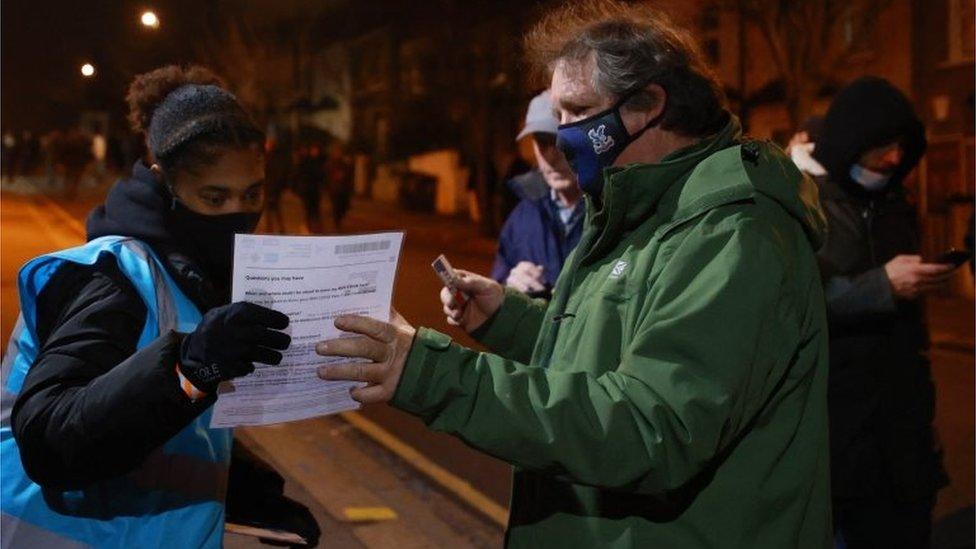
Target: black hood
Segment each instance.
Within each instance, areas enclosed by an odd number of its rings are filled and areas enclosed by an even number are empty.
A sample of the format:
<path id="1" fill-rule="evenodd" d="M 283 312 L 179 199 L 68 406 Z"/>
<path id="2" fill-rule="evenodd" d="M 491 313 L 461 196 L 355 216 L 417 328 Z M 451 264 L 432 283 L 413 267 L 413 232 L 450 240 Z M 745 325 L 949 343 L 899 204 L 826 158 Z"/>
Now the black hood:
<path id="1" fill-rule="evenodd" d="M 137 162 L 133 168 L 132 175 L 116 182 L 109 192 L 104 203 L 96 207 L 89 215 L 86 225 L 88 240 L 111 235 L 132 237 L 151 244 L 166 243 L 173 244 L 173 240 L 166 227 L 166 214 L 172 198 L 165 186 L 158 182 L 152 172 L 141 162 Z"/>
<path id="2" fill-rule="evenodd" d="M 812 155 L 827 171 L 831 179 L 849 190 L 865 191 L 850 179 L 849 170 L 867 150 L 901 139 L 904 149 L 903 162 L 893 173 L 888 189 L 898 188 L 905 177 L 918 163 L 926 149 L 924 127 L 907 97 L 885 79 L 870 76 L 857 79 L 839 92 L 833 101 L 824 119 L 822 132 Z"/>
<path id="3" fill-rule="evenodd" d="M 152 172 L 140 161 L 134 165 L 131 176 L 117 181 L 110 190 L 104 203 L 94 208 L 88 217 L 86 227 L 88 240 L 106 236 L 124 236 L 138 239 L 149 245 L 163 261 L 167 270 L 184 292 L 204 311 L 228 301 L 230 292 L 224 287 L 216 288 L 200 266 L 201 262 L 195 256 L 192 243 L 181 242 L 168 227 L 167 222 L 173 199 L 168 189 L 158 181 Z"/>

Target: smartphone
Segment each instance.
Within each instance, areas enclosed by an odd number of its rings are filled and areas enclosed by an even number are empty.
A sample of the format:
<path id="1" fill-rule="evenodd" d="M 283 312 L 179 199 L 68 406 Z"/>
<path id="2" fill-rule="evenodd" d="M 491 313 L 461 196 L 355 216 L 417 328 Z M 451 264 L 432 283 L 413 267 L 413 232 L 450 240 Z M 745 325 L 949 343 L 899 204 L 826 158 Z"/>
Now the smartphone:
<path id="1" fill-rule="evenodd" d="M 964 250 L 954 249 L 949 249 L 932 260 L 931 263 L 946 264 L 950 264 L 959 267 L 971 259 L 972 255 L 970 252 Z"/>
<path id="2" fill-rule="evenodd" d="M 453 268 L 445 256 L 441 253 L 432 263 L 432 267 L 437 275 L 445 286 L 451 291 L 455 301 L 462 307 L 468 301 L 469 296 L 456 288 L 456 282 L 457 275 Z"/>

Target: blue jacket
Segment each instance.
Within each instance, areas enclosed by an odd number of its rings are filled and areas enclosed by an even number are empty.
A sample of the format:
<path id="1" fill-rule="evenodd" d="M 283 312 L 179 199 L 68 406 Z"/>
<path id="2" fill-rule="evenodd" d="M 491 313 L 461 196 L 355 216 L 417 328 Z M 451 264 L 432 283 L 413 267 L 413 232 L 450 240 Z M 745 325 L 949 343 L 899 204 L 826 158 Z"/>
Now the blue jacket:
<path id="1" fill-rule="evenodd" d="M 557 207 L 551 197 L 549 188 L 538 171 L 534 170 L 509 180 L 508 186 L 521 200 L 508 217 L 502 229 L 499 239 L 499 246 L 491 274 L 492 278 L 504 284 L 510 271 L 521 261 L 529 261 L 544 267 L 544 282 L 548 291 L 552 288 L 567 257 L 580 240 L 585 208 L 581 200 L 569 223 L 568 233 L 559 217 Z"/>
<path id="2" fill-rule="evenodd" d="M 105 236 L 81 246 L 36 258 L 22 268 L 18 281 L 22 313 L 0 370 L 4 401 L 0 433 L 0 450 L 4 454 L 0 472 L 0 516 L 3 526 L 2 546 L 13 549 L 22 547 L 113 548 L 174 546 L 217 548 L 222 545 L 224 521 L 224 495 L 233 433 L 228 429 L 209 429 L 210 411 L 202 413 L 159 448 L 136 469 L 125 475 L 92 483 L 80 489 L 62 490 L 41 487 L 30 479 L 22 463 L 20 442 L 14 437 L 6 408 L 16 399 L 41 349 L 36 327 L 36 298 L 58 268 L 68 262 L 93 266 L 104 254 L 114 255 L 121 270 L 142 298 L 148 312 L 137 348 L 160 354 L 172 331 L 191 332 L 201 320 L 200 312 L 166 272 L 161 261 L 145 244 L 130 238 Z M 140 364 L 128 363 L 119 367 L 135 367 Z"/>

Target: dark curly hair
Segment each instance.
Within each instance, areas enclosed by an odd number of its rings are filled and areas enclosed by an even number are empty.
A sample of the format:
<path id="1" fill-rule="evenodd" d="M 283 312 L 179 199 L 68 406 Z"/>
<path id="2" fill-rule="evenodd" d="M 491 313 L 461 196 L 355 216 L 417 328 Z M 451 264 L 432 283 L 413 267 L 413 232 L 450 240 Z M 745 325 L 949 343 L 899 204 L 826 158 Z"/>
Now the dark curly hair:
<path id="1" fill-rule="evenodd" d="M 128 120 L 133 130 L 146 138 L 156 109 L 174 91 L 186 85 L 213 86 L 226 89 L 226 85 L 222 78 L 209 69 L 199 65 L 168 65 L 136 76 L 129 86 L 126 97 L 129 108 Z M 166 173 L 173 175 L 180 172 L 193 172 L 216 161 L 224 151 L 252 148 L 261 149 L 265 135 L 249 117 L 237 117 L 214 129 L 198 135 L 160 157 L 152 157 L 152 151 L 149 151 L 151 161 L 158 163 Z"/>

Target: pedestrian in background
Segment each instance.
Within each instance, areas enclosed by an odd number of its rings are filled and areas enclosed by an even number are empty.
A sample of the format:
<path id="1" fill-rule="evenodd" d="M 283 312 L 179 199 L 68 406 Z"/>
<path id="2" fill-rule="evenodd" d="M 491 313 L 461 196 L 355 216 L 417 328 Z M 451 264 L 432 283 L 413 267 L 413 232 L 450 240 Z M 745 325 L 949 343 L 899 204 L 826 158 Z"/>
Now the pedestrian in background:
<path id="1" fill-rule="evenodd" d="M 908 203 L 902 182 L 918 163 L 926 148 L 924 129 L 909 100 L 889 82 L 875 77 L 861 77 L 839 92 L 825 116 L 822 133 L 811 155 L 827 172 L 816 177 L 829 226 L 828 237 L 819 254 L 830 325 L 830 366 L 829 387 L 832 489 L 835 528 L 845 547 L 927 547 L 931 528 L 931 515 L 937 491 L 948 483 L 934 431 L 935 392 L 926 351 L 928 340 L 922 296 L 944 286 L 954 266 L 926 262 L 919 254 L 916 209 Z"/>
<path id="2" fill-rule="evenodd" d="M 827 414 L 827 330 L 822 289 L 815 254 L 825 229 L 814 186 L 775 145 L 742 139 L 739 122 L 726 110 L 722 90 L 690 36 L 648 5 L 604 2 L 572 2 L 548 14 L 530 35 L 529 44 L 540 66 L 550 68 L 552 98 L 560 116 L 557 141 L 594 208 L 587 216 L 580 243 L 565 266 L 548 305 L 486 277 L 460 271 L 454 285 L 469 298 L 460 304 L 445 287 L 440 295 L 448 318 L 490 349 L 483 353 L 454 344 L 449 336 L 427 328 L 415 329 L 394 311 L 390 323 L 359 316 L 340 316 L 334 324 L 355 336 L 326 341 L 316 347 L 321 355 L 366 358 L 367 362 L 322 366 L 320 377 L 365 382 L 350 393 L 362 403 L 387 402 L 515 467 L 506 545 L 513 547 L 824 548 L 831 543 Z"/>
<path id="3" fill-rule="evenodd" d="M 57 139 L 52 143 L 53 157 L 55 167 L 62 177 L 63 193 L 66 200 L 71 201 L 77 199 L 80 186 L 87 167 L 93 158 L 92 151 L 92 141 L 88 135 L 77 129 L 71 129 L 57 134 Z"/>
<path id="4" fill-rule="evenodd" d="M 290 342 L 287 315 L 250 303 L 229 303 L 234 234 L 252 232 L 262 211 L 264 177 L 263 134 L 214 73 L 200 67 L 169 66 L 135 77 L 127 96 L 133 128 L 144 137 L 150 155 L 135 165 L 130 177 L 120 180 L 87 219 L 88 244 L 35 258 L 19 274 L 21 316 L 3 361 L 3 422 L 0 426 L 2 526 L 0 543 L 4 548 L 71 547 L 221 547 L 227 494 L 227 517 L 242 523 L 296 531 L 315 545 L 320 531 L 306 508 L 283 496 L 280 476 L 255 461 L 232 461 L 232 430 L 208 427 L 219 382 L 252 373 L 255 362 L 277 364 Z"/>
<path id="5" fill-rule="evenodd" d="M 265 219 L 265 229 L 269 232 L 286 232 L 281 205 L 281 198 L 285 191 L 290 188 L 294 175 L 290 139 L 279 131 L 275 136 L 267 138 L 265 145 L 266 160 L 266 168 Z"/>
<path id="6" fill-rule="evenodd" d="M 324 163 L 325 162 L 320 145 L 315 142 L 298 148 L 298 156 L 296 178 L 296 191 L 303 205 L 305 216 L 306 227 L 311 234 L 320 234 L 324 232 L 321 216 L 321 190 L 326 178 Z"/>
<path id="7" fill-rule="evenodd" d="M 15 132 L 8 130 L 3 130 L 0 139 L 0 172 L 2 176 L 8 183 L 12 181 L 15 173 L 14 164 L 14 160 L 16 156 L 15 152 L 17 149 L 17 138 Z"/>
<path id="8" fill-rule="evenodd" d="M 94 163 L 93 168 L 93 177 L 96 184 L 101 184 L 107 172 L 106 161 L 108 150 L 108 143 L 106 137 L 100 132 L 96 132 L 91 137 L 91 153 Z"/>
<path id="9" fill-rule="evenodd" d="M 348 154 L 344 145 L 338 139 L 329 144 L 325 166 L 327 191 L 329 196 L 333 223 L 337 234 L 342 232 L 342 222 L 350 208 L 354 182 L 354 169 L 352 161 Z"/>
<path id="10" fill-rule="evenodd" d="M 549 89 L 532 98 L 527 111 L 524 126 L 515 140 L 531 139 L 536 165 L 535 169 L 511 179 L 508 183 L 510 190 L 520 197 L 520 201 L 505 222 L 501 231 L 498 248 L 491 275 L 498 282 L 534 297 L 548 297 L 569 254 L 580 240 L 586 208 L 576 177 L 561 151 L 555 146 L 558 121 L 555 117 Z"/>

